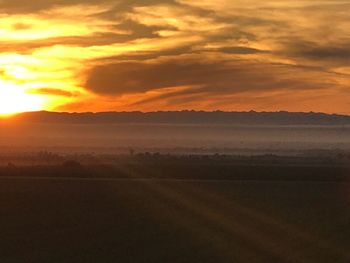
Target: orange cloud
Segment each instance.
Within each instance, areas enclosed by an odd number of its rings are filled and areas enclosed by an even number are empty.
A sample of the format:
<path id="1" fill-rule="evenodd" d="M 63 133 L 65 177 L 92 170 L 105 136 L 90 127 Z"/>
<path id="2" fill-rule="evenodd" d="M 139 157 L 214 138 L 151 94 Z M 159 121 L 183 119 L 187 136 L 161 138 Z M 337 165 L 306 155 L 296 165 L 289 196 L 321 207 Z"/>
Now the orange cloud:
<path id="1" fill-rule="evenodd" d="M 146 1 L 80 0 L 41 0 L 35 1 L 14 0 L 0 2 L 0 80 L 23 100 L 36 101 L 35 106 L 24 108 L 19 106 L 11 111 L 37 109 L 79 111 L 120 110 L 212 109 L 235 110 L 270 110 L 317 111 L 349 113 L 349 71 L 350 65 L 349 36 L 350 20 L 346 12 L 350 4 L 341 0 L 328 1 L 228 0 L 150 0 Z"/>

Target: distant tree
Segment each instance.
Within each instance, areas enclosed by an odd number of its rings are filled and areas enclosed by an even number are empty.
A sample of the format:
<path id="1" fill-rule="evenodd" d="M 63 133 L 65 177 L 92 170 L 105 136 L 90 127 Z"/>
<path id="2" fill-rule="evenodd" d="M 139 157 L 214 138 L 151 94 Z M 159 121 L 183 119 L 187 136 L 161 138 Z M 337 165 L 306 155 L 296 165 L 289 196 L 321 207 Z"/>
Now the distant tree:
<path id="1" fill-rule="evenodd" d="M 80 168 L 82 167 L 81 163 L 75 160 L 66 160 L 63 164 L 64 167 L 71 168 Z"/>
<path id="2" fill-rule="evenodd" d="M 50 163 L 60 160 L 60 156 L 57 154 L 51 152 L 45 151 L 40 151 L 38 154 L 38 156 L 39 160 L 43 162 Z"/>
<path id="3" fill-rule="evenodd" d="M 9 167 L 7 168 L 16 168 L 16 165 L 11 162 L 9 162 L 7 166 Z"/>
<path id="4" fill-rule="evenodd" d="M 129 152 L 130 156 L 134 156 L 135 152 L 135 150 L 134 149 L 130 147 L 129 150 Z"/>

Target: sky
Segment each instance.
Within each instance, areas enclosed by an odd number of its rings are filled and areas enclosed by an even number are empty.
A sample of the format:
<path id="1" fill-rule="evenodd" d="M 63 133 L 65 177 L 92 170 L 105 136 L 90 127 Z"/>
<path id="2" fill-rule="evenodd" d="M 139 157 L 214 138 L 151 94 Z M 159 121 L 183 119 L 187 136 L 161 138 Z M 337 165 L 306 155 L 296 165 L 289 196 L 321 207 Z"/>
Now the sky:
<path id="1" fill-rule="evenodd" d="M 172 0 L 165 1 L 151 0 L 0 0 L 0 113 L 40 110 L 69 111 L 81 112 L 92 111 L 140 111 L 176 110 L 275 111 L 283 110 L 294 111 L 309 111 L 350 114 L 350 1 L 338 0 Z"/>

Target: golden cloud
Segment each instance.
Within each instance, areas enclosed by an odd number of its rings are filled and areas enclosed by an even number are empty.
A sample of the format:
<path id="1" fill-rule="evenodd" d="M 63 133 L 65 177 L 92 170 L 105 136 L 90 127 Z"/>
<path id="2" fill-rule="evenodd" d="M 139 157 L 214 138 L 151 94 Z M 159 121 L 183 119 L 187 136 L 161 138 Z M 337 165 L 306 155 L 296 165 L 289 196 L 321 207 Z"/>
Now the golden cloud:
<path id="1" fill-rule="evenodd" d="M 54 0 L 28 2 L 23 0 L 0 1 L 0 79 L 3 87 L 16 91 L 12 94 L 21 94 L 22 102 L 28 100 L 32 106 L 17 110 L 38 109 L 80 111 L 121 110 L 210 109 L 241 110 L 307 110 L 349 113 L 349 97 L 350 19 L 347 13 L 350 3 L 342 0 L 265 1 L 251 0 L 177 0 L 161 1 L 157 0 L 139 1 L 87 0 L 60 1 Z"/>

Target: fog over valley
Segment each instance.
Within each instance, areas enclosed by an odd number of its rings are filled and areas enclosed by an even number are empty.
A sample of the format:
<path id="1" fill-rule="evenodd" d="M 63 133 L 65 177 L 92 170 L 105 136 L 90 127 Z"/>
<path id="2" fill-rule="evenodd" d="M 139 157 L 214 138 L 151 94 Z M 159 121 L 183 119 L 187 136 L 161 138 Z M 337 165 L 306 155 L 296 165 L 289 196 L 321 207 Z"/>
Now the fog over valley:
<path id="1" fill-rule="evenodd" d="M 202 112 L 185 111 L 181 112 L 165 112 L 143 113 L 138 112 L 118 113 L 78 113 L 72 114 L 62 113 L 39 112 L 22 114 L 9 119 L 0 120 L 0 144 L 3 149 L 11 149 L 11 151 L 28 151 L 47 150 L 61 152 L 69 151 L 84 152 L 123 152 L 131 147 L 137 151 L 187 152 L 231 153 L 248 154 L 252 151 L 259 153 L 295 154 L 295 152 L 310 150 L 350 150 L 350 117 L 339 115 L 330 115 L 318 113 L 294 113 L 282 112 L 268 113 L 246 112 Z"/>

